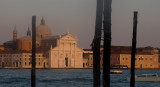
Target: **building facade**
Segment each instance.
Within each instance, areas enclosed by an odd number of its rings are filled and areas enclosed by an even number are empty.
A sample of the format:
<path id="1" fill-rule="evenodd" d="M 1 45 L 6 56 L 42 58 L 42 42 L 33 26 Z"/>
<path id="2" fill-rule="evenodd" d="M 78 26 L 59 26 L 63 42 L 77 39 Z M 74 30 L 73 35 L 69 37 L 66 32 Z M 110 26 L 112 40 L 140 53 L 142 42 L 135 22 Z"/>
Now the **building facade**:
<path id="1" fill-rule="evenodd" d="M 20 51 L 14 52 L 8 51 L 6 52 L 1 52 L 0 55 L 0 68 L 31 68 L 32 66 L 32 53 L 30 52 L 24 52 Z M 36 53 L 36 68 L 47 68 L 49 67 L 48 63 L 48 59 L 42 54 L 44 53 Z"/>
<path id="2" fill-rule="evenodd" d="M 138 69 L 158 69 L 159 67 L 159 59 L 158 54 L 152 54 L 154 55 L 150 54 L 151 55 L 147 54 L 136 54 L 135 61 L 135 68 Z M 120 54 L 120 65 L 127 65 L 129 69 L 130 67 L 131 69 L 131 55 L 129 54 Z"/>
<path id="3" fill-rule="evenodd" d="M 77 38 L 76 36 L 72 36 L 68 31 L 66 34 L 67 35 L 59 36 L 59 37 L 56 42 L 57 42 L 57 45 L 54 47 L 51 46 L 50 54 L 48 55 L 50 55 L 49 59 L 50 63 L 50 68 L 83 68 L 83 49 L 79 48 L 77 45 Z"/>
<path id="4" fill-rule="evenodd" d="M 83 68 L 93 68 L 93 51 L 90 49 L 84 49 L 83 54 Z"/>
<path id="5" fill-rule="evenodd" d="M 75 36 L 71 35 L 67 30 L 66 34 L 62 35 L 58 35 L 52 36 L 51 30 L 46 24 L 44 19 L 43 17 L 39 26 L 37 26 L 36 33 L 36 68 L 83 68 L 83 49 L 77 46 L 77 36 Z M 1 54 L 0 60 L 0 64 L 1 68 L 9 67 L 26 68 L 31 68 L 32 63 L 31 62 L 32 58 L 31 57 L 32 43 L 32 39 L 31 32 L 29 28 L 28 29 L 25 36 L 18 38 L 18 31 L 16 27 L 16 25 L 13 31 L 13 39 L 6 42 L 2 45 L 0 47 L 0 56 Z"/>
<path id="6" fill-rule="evenodd" d="M 138 69 L 159 69 L 160 67 L 160 56 L 158 50 L 158 49 L 151 47 L 145 47 L 143 48 L 139 48 L 135 49 L 137 50 L 135 61 L 135 68 Z M 128 66 L 126 67 L 131 68 L 131 47 L 127 46 L 112 46 L 111 49 L 111 55 L 110 62 L 110 66 L 114 66 L 118 65 L 123 66 Z M 87 54 L 88 50 L 83 50 L 85 51 L 84 54 L 85 54 L 84 59 L 85 61 L 84 62 L 86 66 L 85 65 L 85 69 L 87 67 L 92 67 L 93 69 L 93 66 L 90 66 L 89 63 L 92 64 L 93 64 L 93 60 L 88 60 L 90 59 L 89 56 L 92 56 L 93 58 L 93 51 L 92 53 L 90 49 L 90 54 Z M 102 69 L 103 67 L 103 47 L 101 47 L 100 66 Z"/>

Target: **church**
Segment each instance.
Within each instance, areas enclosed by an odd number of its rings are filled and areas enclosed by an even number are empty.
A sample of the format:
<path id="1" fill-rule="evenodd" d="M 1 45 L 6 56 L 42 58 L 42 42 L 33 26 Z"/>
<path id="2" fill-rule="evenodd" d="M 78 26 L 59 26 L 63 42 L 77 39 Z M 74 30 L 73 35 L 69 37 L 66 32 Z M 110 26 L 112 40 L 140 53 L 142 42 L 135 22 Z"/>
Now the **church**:
<path id="1" fill-rule="evenodd" d="M 51 30 L 46 24 L 44 18 L 42 18 L 40 25 L 37 27 L 36 32 L 36 53 L 39 54 L 39 58 L 37 54 L 36 59 L 36 67 L 39 68 L 83 68 L 83 49 L 77 46 L 77 36 L 73 36 L 68 30 L 65 35 L 58 35 L 52 36 Z M 31 32 L 29 28 L 28 29 L 25 36 L 18 38 L 18 31 L 15 26 L 14 30 L 13 31 L 13 40 L 8 41 L 3 44 L 4 48 L 4 50 L 1 50 L 0 53 L 0 67 L 5 67 L 5 66 L 9 67 L 26 68 L 31 68 L 31 59 L 32 41 L 32 37 Z M 18 58 L 13 58 L 13 54 L 15 56 L 17 53 L 17 57 Z M 10 61 L 5 61 L 6 59 L 10 59 Z M 25 52 L 25 56 L 24 54 Z"/>

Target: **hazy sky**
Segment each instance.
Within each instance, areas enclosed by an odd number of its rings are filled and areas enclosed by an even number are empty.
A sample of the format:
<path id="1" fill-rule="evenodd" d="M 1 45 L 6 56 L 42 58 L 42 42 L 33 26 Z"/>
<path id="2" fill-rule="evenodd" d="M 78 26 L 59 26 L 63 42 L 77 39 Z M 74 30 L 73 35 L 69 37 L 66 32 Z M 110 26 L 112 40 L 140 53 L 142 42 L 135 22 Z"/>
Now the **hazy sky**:
<path id="1" fill-rule="evenodd" d="M 0 0 L 0 44 L 4 44 L 2 43 L 9 40 L 12 40 L 12 35 L 15 24 L 17 27 L 18 33 L 18 37 L 26 36 L 26 32 L 29 26 L 31 29 L 31 19 L 33 15 L 37 15 L 37 27 L 40 23 L 40 21 L 43 15 L 44 19 L 45 17 L 46 24 L 50 27 L 52 31 L 52 35 L 57 35 L 60 33 L 64 34 L 67 30 L 68 27 L 70 32 L 70 33 L 78 36 L 78 43 L 79 47 L 84 48 L 89 48 L 93 38 L 95 29 L 96 6 L 96 0 Z M 138 11 L 139 13 L 138 20 L 139 20 L 138 24 L 137 45 L 138 46 L 147 46 L 160 47 L 160 38 L 159 40 L 160 34 L 160 0 L 113 0 L 112 5 L 112 45 L 124 45 L 131 46 L 132 37 L 133 25 L 133 11 Z"/>

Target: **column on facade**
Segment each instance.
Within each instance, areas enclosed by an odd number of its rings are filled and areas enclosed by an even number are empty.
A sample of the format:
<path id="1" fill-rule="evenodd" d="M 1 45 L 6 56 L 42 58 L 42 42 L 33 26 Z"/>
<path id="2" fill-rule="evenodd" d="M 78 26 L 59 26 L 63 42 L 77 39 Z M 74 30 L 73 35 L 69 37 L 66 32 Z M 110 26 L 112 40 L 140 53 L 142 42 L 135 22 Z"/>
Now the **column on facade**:
<path id="1" fill-rule="evenodd" d="M 76 52 L 76 43 L 74 43 L 74 69 L 76 67 L 75 64 Z"/>
<path id="2" fill-rule="evenodd" d="M 70 43 L 70 68 L 72 65 L 72 43 Z"/>
<path id="3" fill-rule="evenodd" d="M 65 48 L 64 43 L 63 41 L 63 67 L 65 67 L 65 60 L 64 62 L 65 58 L 64 46 Z"/>
<path id="4" fill-rule="evenodd" d="M 60 46 L 60 40 L 59 38 L 58 49 L 58 68 L 60 68 L 59 65 L 60 60 L 59 62 L 60 59 L 60 52 L 59 54 L 60 48 L 59 50 Z"/>

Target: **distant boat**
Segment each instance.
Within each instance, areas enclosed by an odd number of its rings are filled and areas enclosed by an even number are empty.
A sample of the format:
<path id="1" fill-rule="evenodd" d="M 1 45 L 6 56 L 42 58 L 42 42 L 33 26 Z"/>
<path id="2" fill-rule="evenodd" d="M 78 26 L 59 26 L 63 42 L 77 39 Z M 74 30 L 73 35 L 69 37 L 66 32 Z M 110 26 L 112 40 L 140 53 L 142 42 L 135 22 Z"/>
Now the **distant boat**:
<path id="1" fill-rule="evenodd" d="M 122 71 L 116 70 L 112 71 L 110 71 L 110 74 L 122 74 Z"/>
<path id="2" fill-rule="evenodd" d="M 135 81 L 146 82 L 160 82 L 160 78 L 158 74 L 142 74 L 140 75 L 135 75 Z M 128 77 L 127 80 L 130 81 L 130 77 Z"/>
<path id="3" fill-rule="evenodd" d="M 117 64 L 115 65 L 111 65 L 111 68 L 114 69 L 128 69 L 128 66 L 126 65 L 121 65 Z"/>

